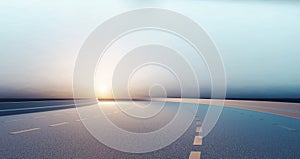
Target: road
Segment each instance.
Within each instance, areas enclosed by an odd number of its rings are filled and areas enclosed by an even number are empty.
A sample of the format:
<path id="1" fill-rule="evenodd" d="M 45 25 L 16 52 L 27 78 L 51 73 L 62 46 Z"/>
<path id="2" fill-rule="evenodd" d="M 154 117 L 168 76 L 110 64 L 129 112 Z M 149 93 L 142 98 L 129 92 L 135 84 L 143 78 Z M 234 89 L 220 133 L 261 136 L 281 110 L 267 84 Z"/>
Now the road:
<path id="1" fill-rule="evenodd" d="M 40 102 L 1 103 L 2 112 L 8 109 L 16 109 L 10 111 L 21 112 L 21 114 L 0 116 L 0 122 L 1 126 L 0 135 L 0 158 L 101 158 L 105 159 L 114 158 L 139 158 L 143 159 L 148 158 L 192 158 L 213 158 L 300 158 L 300 122 L 299 118 L 290 115 L 300 114 L 297 110 L 300 104 L 277 103 L 269 104 L 257 102 L 251 103 L 247 101 L 228 101 L 225 106 L 216 126 L 208 135 L 202 139 L 197 138 L 198 132 L 200 131 L 201 123 L 208 107 L 207 102 L 199 102 L 198 111 L 194 120 L 187 130 L 180 138 L 170 145 L 162 149 L 152 152 L 141 154 L 136 154 L 121 152 L 108 147 L 98 141 L 87 131 L 82 122 L 84 120 L 92 120 L 95 122 L 100 122 L 97 115 L 92 116 L 90 115 L 80 119 L 75 108 L 69 102 L 55 101 L 44 101 Z M 168 101 L 165 110 L 155 119 L 149 122 L 137 124 L 130 120 L 115 106 L 114 102 L 106 102 L 105 112 L 109 119 L 121 128 L 135 132 L 148 132 L 160 128 L 170 120 L 176 110 L 174 105 L 177 101 Z M 24 115 L 22 110 L 30 106 L 44 109 L 40 107 L 50 106 L 54 108 L 62 107 L 64 109 L 47 111 L 32 111 Z M 279 108 L 273 108 L 279 105 L 290 105 L 285 107 L 287 110 L 280 109 L 281 112 L 288 112 L 285 114 L 281 114 L 277 112 Z M 195 101 L 183 101 L 186 103 L 192 103 Z M 82 109 L 88 109 L 89 106 L 83 106 Z M 11 108 L 16 104 L 19 108 Z M 9 108 L 3 106 L 10 104 Z M 99 106 L 103 105 L 101 101 Z M 241 106 L 245 106 L 242 110 Z"/>

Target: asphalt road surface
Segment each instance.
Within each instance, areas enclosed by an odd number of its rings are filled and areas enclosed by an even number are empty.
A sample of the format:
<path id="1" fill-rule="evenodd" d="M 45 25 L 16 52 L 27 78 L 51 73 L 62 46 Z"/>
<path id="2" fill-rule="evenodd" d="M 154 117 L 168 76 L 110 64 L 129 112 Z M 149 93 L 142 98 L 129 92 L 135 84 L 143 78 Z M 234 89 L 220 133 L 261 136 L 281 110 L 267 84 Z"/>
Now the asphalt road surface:
<path id="1" fill-rule="evenodd" d="M 231 101 L 226 103 L 218 122 L 212 131 L 204 138 L 199 138 L 198 133 L 201 129 L 201 124 L 206 112 L 208 105 L 203 102 L 198 102 L 198 111 L 195 118 L 184 134 L 174 142 L 168 146 L 153 152 L 139 154 L 127 153 L 110 148 L 106 146 L 94 138 L 87 130 L 83 124 L 84 120 L 91 120 L 96 123 L 101 121 L 93 109 L 89 109 L 89 103 L 77 109 L 85 109 L 91 113 L 86 116 L 79 116 L 71 101 L 41 101 L 37 102 L 30 102 L 0 103 L 0 123 L 1 127 L 0 134 L 0 158 L 99 158 L 103 159 L 118 158 L 148 159 L 159 158 L 185 159 L 208 158 L 276 158 L 300 158 L 300 121 L 296 114 L 300 114 L 299 108 L 299 104 L 288 104 L 287 109 L 276 108 L 287 103 L 258 103 L 260 102 L 249 103 L 245 101 L 244 103 Z M 99 107 L 102 107 L 108 118 L 116 125 L 121 128 L 132 132 L 143 133 L 152 131 L 161 128 L 171 120 L 177 110 L 177 106 L 176 102 L 167 102 L 166 107 L 151 121 L 136 122 L 127 117 L 114 103 L 115 102 L 100 102 Z M 137 104 L 145 104 L 141 101 L 137 101 Z M 196 102 L 185 101 L 187 104 Z M 133 105 L 128 107 L 134 109 Z"/>

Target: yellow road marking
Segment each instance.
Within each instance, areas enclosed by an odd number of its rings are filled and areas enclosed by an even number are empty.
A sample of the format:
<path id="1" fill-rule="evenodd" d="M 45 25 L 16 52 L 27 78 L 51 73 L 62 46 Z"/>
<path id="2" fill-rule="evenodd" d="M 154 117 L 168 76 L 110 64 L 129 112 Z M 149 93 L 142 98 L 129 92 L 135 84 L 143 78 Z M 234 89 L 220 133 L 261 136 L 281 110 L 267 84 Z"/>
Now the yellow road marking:
<path id="1" fill-rule="evenodd" d="M 11 132 L 10 133 L 11 135 L 15 135 L 18 134 L 32 131 L 38 130 L 41 128 L 33 128 L 29 129 L 19 131 Z"/>
<path id="2" fill-rule="evenodd" d="M 202 145 L 202 136 L 195 136 L 194 139 L 193 145 L 198 146 Z"/>
<path id="3" fill-rule="evenodd" d="M 202 128 L 200 127 L 196 127 L 196 132 L 198 133 L 202 132 Z"/>
<path id="4" fill-rule="evenodd" d="M 202 152 L 196 151 L 191 151 L 190 156 L 189 154 L 189 159 L 200 159 L 201 153 Z"/>
<path id="5" fill-rule="evenodd" d="M 64 122 L 60 123 L 49 125 L 50 127 L 54 127 L 63 125 L 70 124 L 67 122 Z"/>

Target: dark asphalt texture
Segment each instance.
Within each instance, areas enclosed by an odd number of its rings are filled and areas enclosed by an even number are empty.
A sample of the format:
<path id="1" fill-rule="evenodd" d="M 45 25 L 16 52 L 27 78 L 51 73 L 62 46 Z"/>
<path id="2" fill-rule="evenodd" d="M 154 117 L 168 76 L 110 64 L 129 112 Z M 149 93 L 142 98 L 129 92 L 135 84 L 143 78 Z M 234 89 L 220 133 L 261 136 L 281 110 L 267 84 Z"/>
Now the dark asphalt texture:
<path id="1" fill-rule="evenodd" d="M 134 154 L 121 152 L 110 148 L 99 142 L 87 131 L 81 122 L 75 121 L 79 119 L 75 109 L 67 109 L 6 116 L 0 116 L 0 123 L 1 127 L 0 134 L 0 158 L 78 158 L 101 158 L 105 159 L 116 158 L 132 159 L 162 158 L 188 158 L 191 151 L 201 151 L 201 158 L 231 158 L 229 159 L 254 158 L 300 158 L 300 120 L 281 116 L 251 111 L 224 107 L 223 111 L 214 129 L 203 140 L 203 146 L 192 146 L 194 136 L 198 134 L 195 132 L 196 126 L 196 120 L 202 120 L 207 109 L 207 105 L 199 105 L 199 109 L 195 120 L 183 136 L 170 145 L 157 151 L 143 154 Z M 10 132 L 18 131 L 37 127 L 41 129 L 34 131 L 11 135 Z M 126 128 L 126 122 L 121 120 L 119 114 L 112 115 L 113 122 L 122 122 L 123 127 Z M 54 127 L 49 127 L 49 125 L 62 122 L 68 122 L 68 124 Z M 127 128 L 135 129 L 130 124 Z M 165 115 L 172 114 L 165 111 Z M 45 105 L 54 103 L 42 103 Z"/>

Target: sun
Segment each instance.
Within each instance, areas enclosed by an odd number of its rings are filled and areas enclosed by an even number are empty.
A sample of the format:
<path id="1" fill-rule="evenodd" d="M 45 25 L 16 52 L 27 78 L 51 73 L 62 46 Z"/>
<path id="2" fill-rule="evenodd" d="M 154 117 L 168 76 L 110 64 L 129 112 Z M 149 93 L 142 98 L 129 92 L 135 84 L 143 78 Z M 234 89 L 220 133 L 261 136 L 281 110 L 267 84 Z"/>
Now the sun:
<path id="1" fill-rule="evenodd" d="M 107 93 L 107 89 L 108 91 L 107 86 L 100 86 L 100 93 L 103 94 Z"/>
<path id="2" fill-rule="evenodd" d="M 109 87 L 105 85 L 101 85 L 98 90 L 98 97 L 103 99 L 104 98 L 110 98 L 110 91 Z"/>

